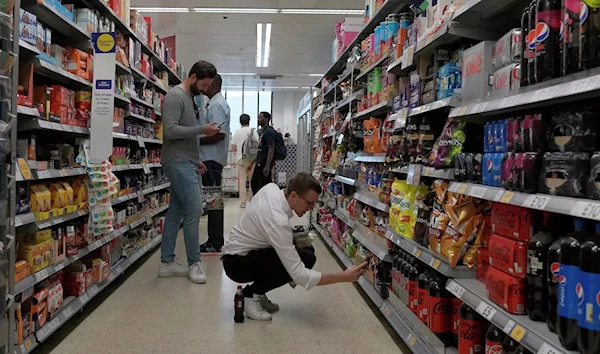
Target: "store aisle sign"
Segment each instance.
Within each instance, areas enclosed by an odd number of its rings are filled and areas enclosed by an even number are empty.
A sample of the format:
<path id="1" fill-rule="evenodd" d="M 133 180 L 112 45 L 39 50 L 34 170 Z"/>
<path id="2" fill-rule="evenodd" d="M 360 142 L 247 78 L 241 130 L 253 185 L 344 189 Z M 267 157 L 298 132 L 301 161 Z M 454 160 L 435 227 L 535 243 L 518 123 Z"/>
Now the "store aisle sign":
<path id="1" fill-rule="evenodd" d="M 114 97 L 115 75 L 116 66 L 115 62 L 116 56 L 116 37 L 114 32 L 104 32 L 102 33 L 92 33 L 92 39 L 94 50 L 94 63 L 93 68 L 94 76 L 91 113 L 91 135 L 90 154 L 91 159 L 101 161 L 109 158 L 112 153 L 112 142 L 114 107 Z"/>

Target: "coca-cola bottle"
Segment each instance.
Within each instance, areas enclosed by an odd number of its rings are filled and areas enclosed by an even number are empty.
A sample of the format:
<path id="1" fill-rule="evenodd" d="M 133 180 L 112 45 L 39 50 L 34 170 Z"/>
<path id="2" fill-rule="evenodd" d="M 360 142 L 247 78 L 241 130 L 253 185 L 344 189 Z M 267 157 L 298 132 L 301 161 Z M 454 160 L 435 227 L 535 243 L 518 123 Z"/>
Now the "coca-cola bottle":
<path id="1" fill-rule="evenodd" d="M 428 305 L 429 297 L 428 288 L 431 276 L 430 271 L 426 271 L 419 275 L 417 283 L 417 295 L 418 303 L 417 309 L 419 318 L 423 323 L 427 324 L 428 322 L 427 315 L 428 317 Z"/>
<path id="2" fill-rule="evenodd" d="M 413 265 L 414 266 L 410 266 L 408 286 L 408 298 L 409 308 L 414 314 L 418 316 L 418 283 L 419 271 L 417 267 Z"/>
<path id="3" fill-rule="evenodd" d="M 485 332 L 485 322 L 481 316 L 473 309 L 463 303 L 460 308 L 459 315 L 459 329 L 458 350 L 458 354 L 480 354 L 484 352 Z"/>
<path id="4" fill-rule="evenodd" d="M 503 354 L 513 354 L 519 346 L 520 344 L 516 340 L 509 336 L 506 336 L 505 340 L 503 341 L 502 348 Z"/>
<path id="5" fill-rule="evenodd" d="M 244 295 L 242 291 L 242 286 L 238 284 L 236 293 L 234 297 L 234 322 L 236 323 L 240 323 L 244 322 Z"/>
<path id="6" fill-rule="evenodd" d="M 547 269 L 549 265 L 546 261 L 548 257 L 549 249 L 554 240 L 550 232 L 550 212 L 544 212 L 543 217 L 543 228 L 532 237 L 528 244 L 527 283 L 527 297 L 526 308 L 528 316 L 531 320 L 545 322 L 548 309 L 548 284 Z"/>
<path id="7" fill-rule="evenodd" d="M 502 344 L 506 336 L 504 332 L 494 325 L 491 325 L 488 330 L 486 334 L 485 350 L 485 354 L 502 354 Z"/>
<path id="8" fill-rule="evenodd" d="M 401 265 L 400 261 L 401 261 L 400 253 L 398 253 L 394 256 L 392 264 L 393 265 L 392 270 L 392 292 L 398 296 L 399 296 L 399 284 L 400 278 L 399 274 L 401 270 Z"/>
<path id="9" fill-rule="evenodd" d="M 413 267 L 410 258 L 407 258 L 404 263 L 404 265 L 402 269 L 402 276 L 404 280 L 404 287 L 400 288 L 400 290 L 399 297 L 402 302 L 408 306 L 410 305 L 409 302 L 409 277 L 411 268 Z"/>
<path id="10" fill-rule="evenodd" d="M 442 284 L 446 283 L 447 279 L 433 277 L 429 284 L 429 290 L 428 321 L 428 326 L 433 333 L 447 346 L 451 346 L 452 342 L 451 321 L 451 295 Z"/>
<path id="11" fill-rule="evenodd" d="M 459 298 L 453 297 L 451 299 L 451 330 L 453 337 L 453 346 L 457 347 L 458 343 L 458 337 L 459 317 L 459 313 L 462 302 Z"/>

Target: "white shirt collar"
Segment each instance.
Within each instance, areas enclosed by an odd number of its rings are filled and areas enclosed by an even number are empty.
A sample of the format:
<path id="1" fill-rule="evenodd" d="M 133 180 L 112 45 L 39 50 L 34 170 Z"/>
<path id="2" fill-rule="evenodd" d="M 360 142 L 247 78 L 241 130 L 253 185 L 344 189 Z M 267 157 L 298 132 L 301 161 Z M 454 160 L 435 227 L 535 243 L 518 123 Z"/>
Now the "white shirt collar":
<path id="1" fill-rule="evenodd" d="M 280 200 L 282 207 L 284 211 L 290 220 L 293 216 L 293 213 L 288 201 L 285 195 L 285 190 L 281 190 L 280 193 Z"/>

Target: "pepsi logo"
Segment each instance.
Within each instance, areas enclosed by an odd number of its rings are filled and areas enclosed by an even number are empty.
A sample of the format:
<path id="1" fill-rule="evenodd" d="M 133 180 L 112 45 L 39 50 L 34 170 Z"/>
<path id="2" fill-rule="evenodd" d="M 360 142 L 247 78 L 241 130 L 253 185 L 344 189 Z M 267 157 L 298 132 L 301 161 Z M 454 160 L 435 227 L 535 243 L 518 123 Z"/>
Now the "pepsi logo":
<path id="1" fill-rule="evenodd" d="M 581 26 L 586 20 L 587 20 L 589 12 L 588 6 L 582 1 L 581 3 L 580 1 L 580 15 L 579 20 Z"/>
<path id="2" fill-rule="evenodd" d="M 535 29 L 531 29 L 528 34 L 525 38 L 528 45 L 528 49 L 533 50 L 535 50 L 535 41 L 536 33 Z"/>
<path id="3" fill-rule="evenodd" d="M 578 305 L 582 305 L 582 304 L 584 300 L 584 290 L 582 284 L 579 282 L 578 282 L 575 289 L 578 300 Z"/>
<path id="4" fill-rule="evenodd" d="M 559 282 L 561 285 L 565 285 L 567 283 L 567 279 L 566 276 L 562 275 L 560 275 L 559 278 Z"/>
<path id="5" fill-rule="evenodd" d="M 600 291 L 599 291 L 596 296 L 596 301 L 599 306 L 600 306 Z"/>
<path id="6" fill-rule="evenodd" d="M 488 159 L 487 162 L 487 169 L 488 171 L 492 171 L 493 165 L 493 163 L 491 159 Z"/>
<path id="7" fill-rule="evenodd" d="M 551 264 L 550 269 L 550 270 L 553 275 L 559 275 L 560 267 L 560 263 L 556 262 L 555 262 Z"/>
<path id="8" fill-rule="evenodd" d="M 549 31 L 549 27 L 545 22 L 539 21 L 536 26 L 535 30 L 536 42 L 540 43 L 544 41 L 548 38 L 550 32 Z"/>
<path id="9" fill-rule="evenodd" d="M 559 32 L 559 36 L 561 40 L 564 38 L 565 34 L 565 29 L 569 24 L 570 17 L 569 17 L 568 13 L 565 12 L 563 17 L 563 21 L 561 21 L 560 26 Z"/>

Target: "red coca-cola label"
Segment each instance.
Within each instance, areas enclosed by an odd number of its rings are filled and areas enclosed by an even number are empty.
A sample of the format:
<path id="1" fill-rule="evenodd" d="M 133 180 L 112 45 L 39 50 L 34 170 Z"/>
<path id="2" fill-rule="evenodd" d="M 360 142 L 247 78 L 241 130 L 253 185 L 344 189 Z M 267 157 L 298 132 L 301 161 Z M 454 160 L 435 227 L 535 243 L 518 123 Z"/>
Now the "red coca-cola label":
<path id="1" fill-rule="evenodd" d="M 426 324 L 427 324 L 428 308 L 428 296 L 429 298 L 428 292 L 426 289 L 418 288 L 417 295 L 417 307 L 418 315 L 422 322 Z"/>
<path id="2" fill-rule="evenodd" d="M 533 233 L 532 215 L 532 211 L 529 209 L 501 203 L 493 203 L 492 210 L 492 231 L 497 234 L 514 239 L 522 241 L 528 241 L 531 237 Z"/>
<path id="3" fill-rule="evenodd" d="M 487 283 L 487 270 L 489 266 L 489 255 L 488 248 L 479 248 L 477 252 L 477 264 L 476 275 L 478 280 L 485 284 Z"/>
<path id="4" fill-rule="evenodd" d="M 437 333 L 445 333 L 450 332 L 451 326 L 451 303 L 450 298 L 444 297 L 437 297 L 429 296 L 428 317 L 428 326 L 432 332 Z"/>
<path id="5" fill-rule="evenodd" d="M 483 327 L 481 322 L 477 321 L 462 319 L 462 317 L 459 321 L 458 354 L 468 354 L 483 353 L 483 345 L 484 347 L 483 338 L 484 340 L 482 331 Z"/>
<path id="6" fill-rule="evenodd" d="M 418 302 L 417 285 L 417 281 L 415 280 L 409 280 L 408 283 L 408 291 L 409 307 L 412 312 L 416 315 L 418 315 Z"/>
<path id="7" fill-rule="evenodd" d="M 486 340 L 485 349 L 485 354 L 502 354 L 502 343 L 489 340 Z"/>
<path id="8" fill-rule="evenodd" d="M 488 298 L 504 308 L 509 312 L 515 314 L 524 314 L 526 297 L 525 290 L 525 279 L 515 278 L 491 266 L 488 270 L 487 290 Z"/>
<path id="9" fill-rule="evenodd" d="M 527 261 L 527 247 L 525 243 L 517 241 L 495 234 L 493 234 L 490 239 L 489 252 L 489 262 L 491 266 L 517 277 L 526 277 Z"/>
<path id="10" fill-rule="evenodd" d="M 460 307 L 462 304 L 462 300 L 454 297 L 451 300 L 451 332 L 454 334 L 458 334 L 459 318 L 459 313 Z"/>

